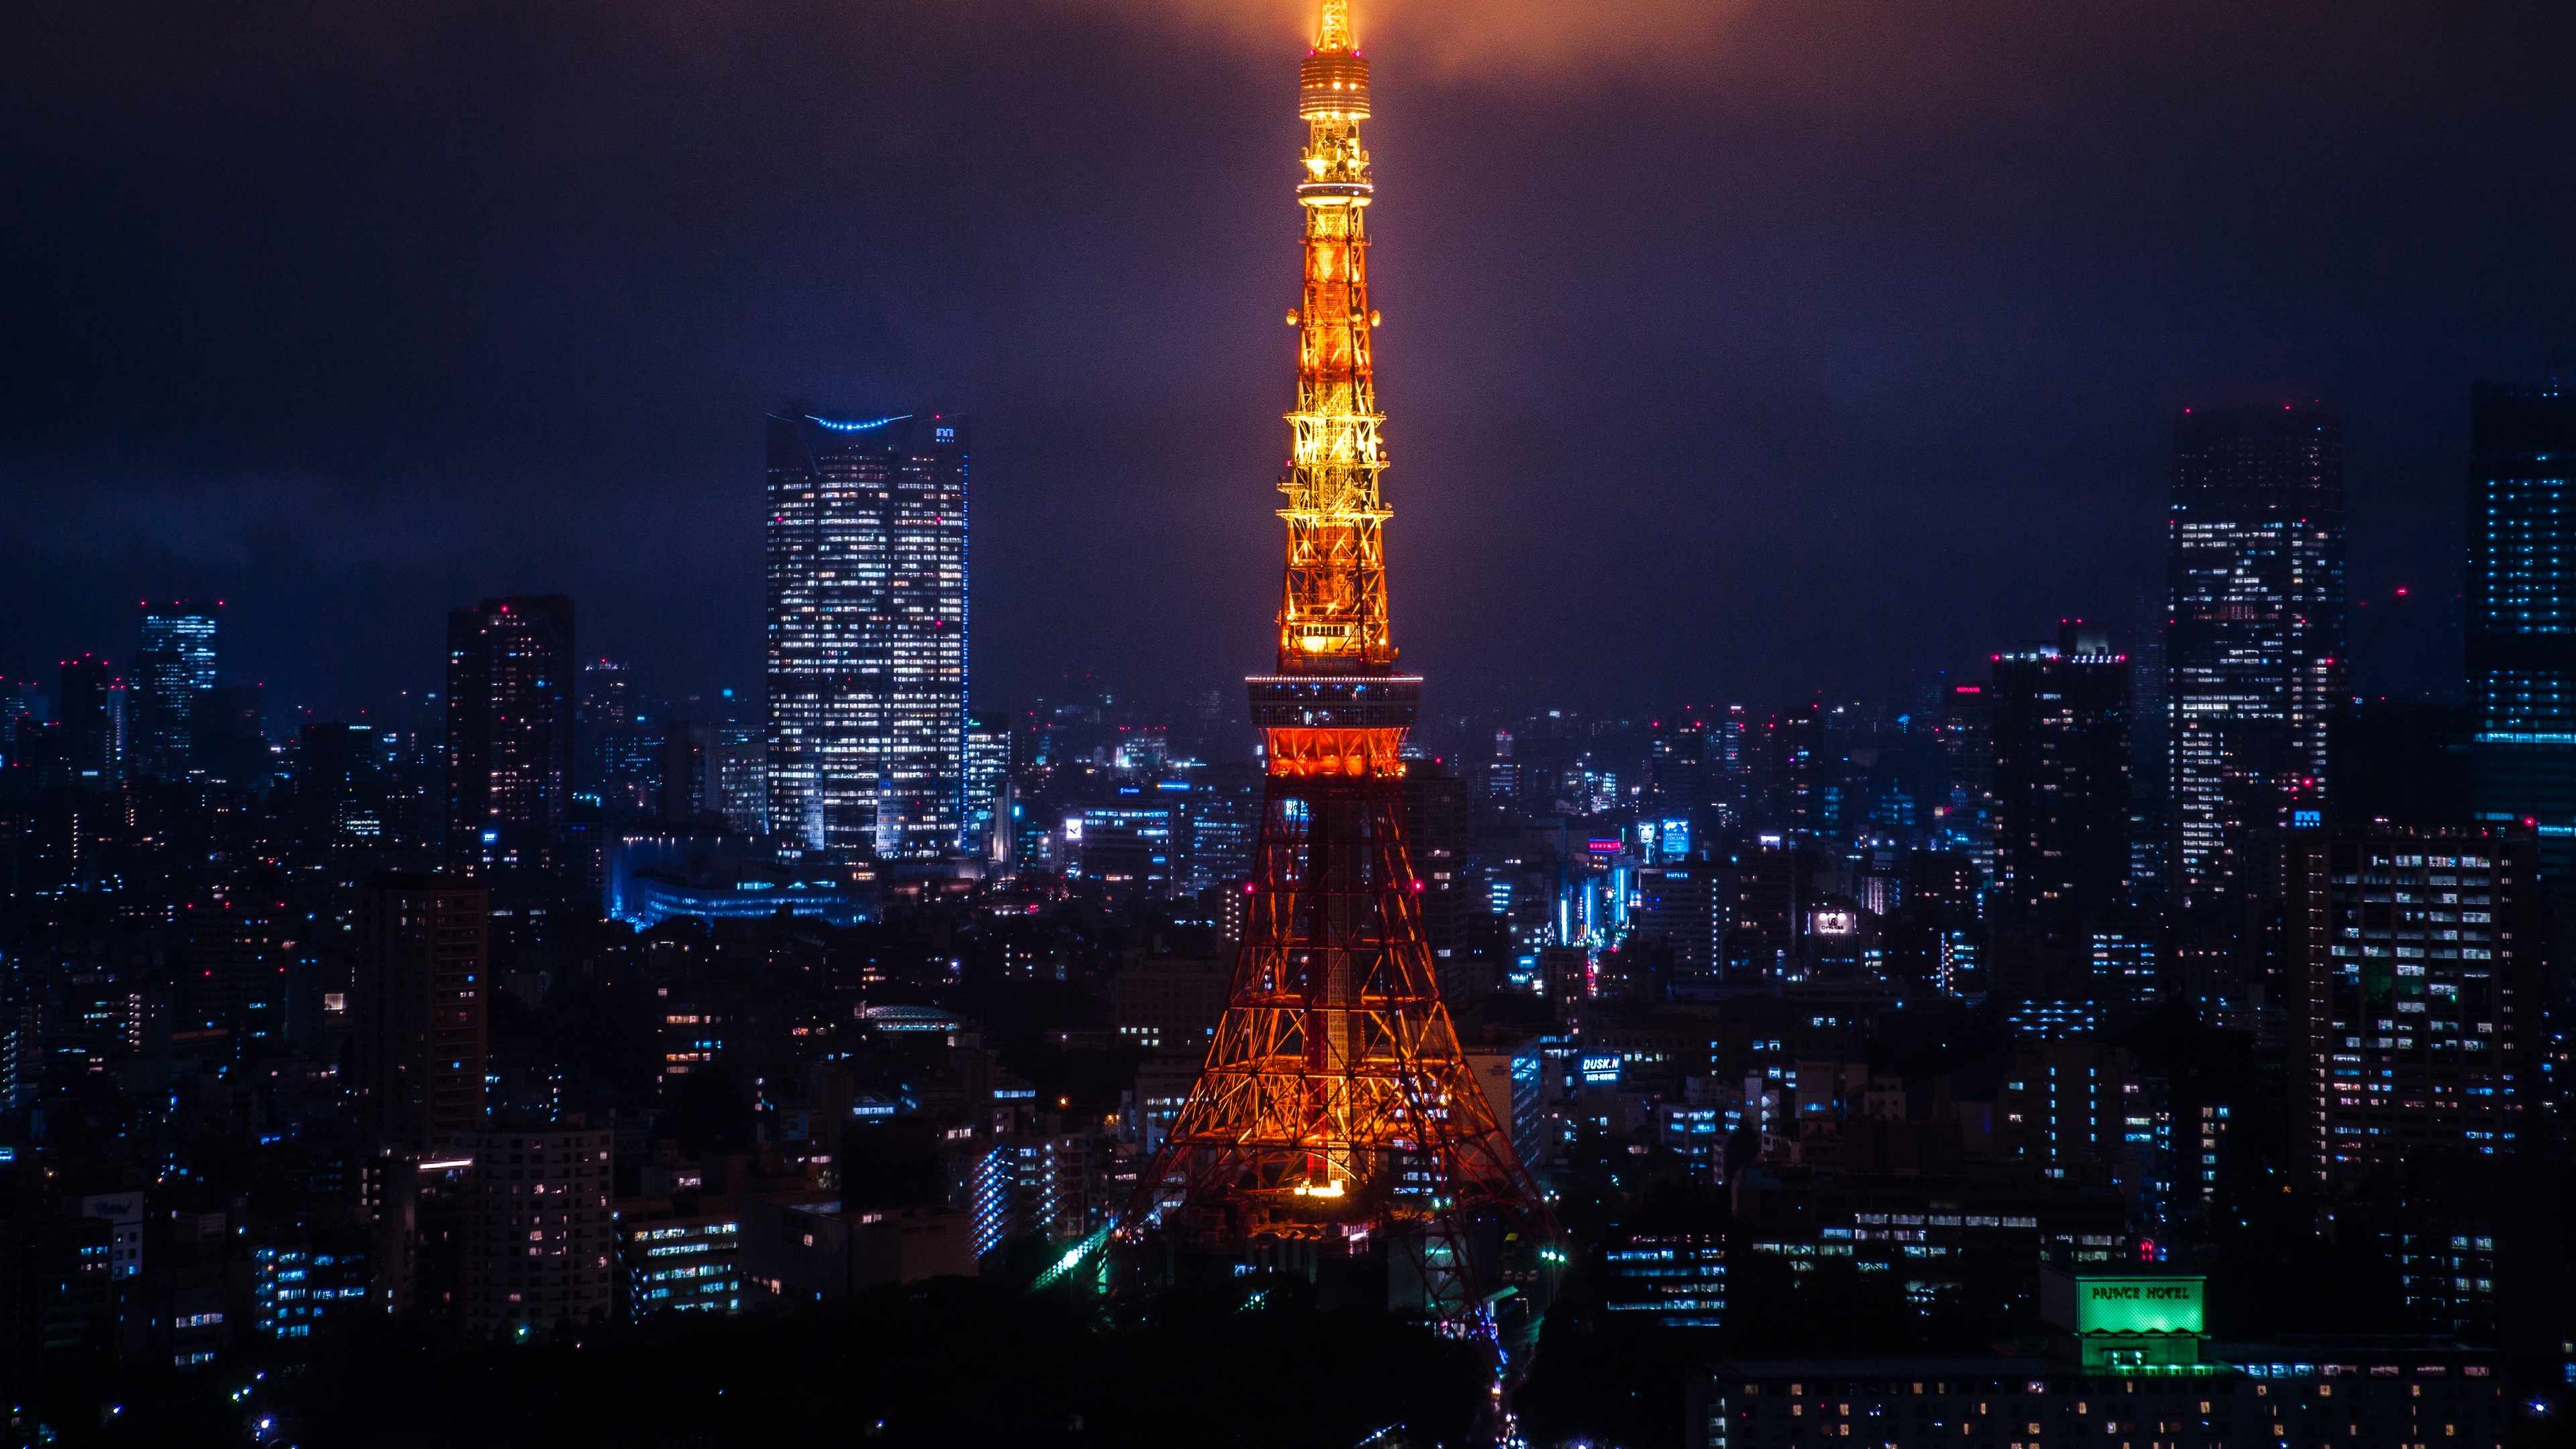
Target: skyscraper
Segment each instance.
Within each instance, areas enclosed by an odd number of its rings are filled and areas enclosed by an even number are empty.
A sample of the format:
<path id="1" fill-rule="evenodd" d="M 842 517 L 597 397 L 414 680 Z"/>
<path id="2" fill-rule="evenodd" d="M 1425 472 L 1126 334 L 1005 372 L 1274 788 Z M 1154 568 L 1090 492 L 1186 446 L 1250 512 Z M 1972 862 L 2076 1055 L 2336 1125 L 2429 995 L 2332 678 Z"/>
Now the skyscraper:
<path id="1" fill-rule="evenodd" d="M 1939 739 L 1947 787 L 1940 811 L 1939 837 L 1942 849 L 1971 859 L 1982 877 L 1992 878 L 1994 870 L 1993 811 L 1994 798 L 1993 705 L 1990 684 L 1959 684 L 1946 687 Z"/>
<path id="2" fill-rule="evenodd" d="M 660 810 L 665 824 L 686 827 L 721 818 L 725 828 L 747 834 L 766 833 L 766 749 L 759 730 L 752 727 L 696 721 L 674 721 L 663 728 Z"/>
<path id="3" fill-rule="evenodd" d="M 628 664 L 603 657 L 581 665 L 577 721 L 587 739 L 598 733 L 634 724 L 633 710 L 632 669 Z"/>
<path id="4" fill-rule="evenodd" d="M 2519 828 L 2371 823 L 2298 831 L 2288 850 L 2288 1005 L 2305 1092 L 2297 1120 L 2305 1124 L 2312 1169 L 2321 1181 L 2348 1184 L 2371 1171 L 2430 1153 L 2507 1154 L 2544 1113 L 2544 942 L 2532 839 Z"/>
<path id="5" fill-rule="evenodd" d="M 769 831 L 766 731 L 754 726 L 727 724 L 716 727 L 710 771 L 714 786 L 710 808 L 724 816 L 729 829 L 746 834 L 765 834 Z"/>
<path id="6" fill-rule="evenodd" d="M 119 754 L 114 703 L 116 682 L 111 664 L 95 655 L 85 654 L 62 662 L 60 699 L 56 715 L 61 722 L 68 775 L 73 782 L 95 788 L 113 784 L 118 774 Z"/>
<path id="7" fill-rule="evenodd" d="M 466 874 L 547 868 L 560 838 L 573 785 L 574 713 L 574 612 L 570 598 L 551 596 L 489 599 L 451 612 L 447 637 L 448 869 Z"/>
<path id="8" fill-rule="evenodd" d="M 130 672 L 134 731 L 131 765 L 134 773 L 158 777 L 184 776 L 189 756 L 193 719 L 198 702 L 215 685 L 217 616 L 183 600 L 158 608 L 146 604 L 138 652 Z"/>
<path id="9" fill-rule="evenodd" d="M 720 785 L 715 779 L 715 726 L 704 721 L 672 721 L 664 727 L 660 811 L 664 824 L 683 827 L 695 824 L 703 815 L 720 811 Z"/>
<path id="10" fill-rule="evenodd" d="M 310 848 L 340 850 L 374 847 L 383 837 L 387 802 L 378 768 L 382 755 L 372 726 L 309 720 L 301 725 L 293 768 L 293 801 L 297 822 Z"/>
<path id="11" fill-rule="evenodd" d="M 585 663 L 581 669 L 576 715 L 579 751 L 576 778 L 579 790 L 598 793 L 604 806 L 615 811 L 651 810 L 658 805 L 661 734 L 649 728 L 637 709 L 630 664 L 601 657 Z"/>
<path id="12" fill-rule="evenodd" d="M 2576 398 L 2553 384 L 2536 388 L 2480 383 L 2472 391 L 2472 459 L 2469 489 L 2466 670 L 2473 731 L 2473 808 L 2482 820 L 2536 822 L 2542 865 L 2557 875 L 2576 867 L 2576 514 L 2570 479 L 2576 477 Z"/>
<path id="13" fill-rule="evenodd" d="M 960 847 L 968 807 L 965 749 L 968 666 L 968 443 L 966 419 L 950 414 L 833 422 L 792 407 L 768 418 L 768 737 L 772 828 L 806 850 L 867 850 L 886 857 L 928 857 Z"/>
<path id="14" fill-rule="evenodd" d="M 1995 656 L 1991 699 L 1994 871 L 1997 913 L 2005 921 L 2067 932 L 2122 912 L 2128 898 L 2130 794 L 2130 698 L 2128 660 L 2111 652 L 2106 634 L 2078 620 L 2063 621 L 2060 642 Z"/>
<path id="15" fill-rule="evenodd" d="M 1652 721 L 1650 726 L 1651 778 L 1659 810 L 1687 820 L 1705 811 L 1711 800 L 1705 761 L 1708 734 L 1705 722 L 1693 716 Z"/>
<path id="16" fill-rule="evenodd" d="M 2168 877 L 2177 902 L 2187 907 L 2271 897 L 2277 890 L 2280 833 L 2300 801 L 2316 801 L 2327 789 L 2328 723 L 2341 692 L 2346 621 L 2342 458 L 2338 417 L 2322 403 L 2184 410 L 2177 413 L 2169 533 L 2166 657 L 2169 804 L 2175 837 Z"/>
<path id="17" fill-rule="evenodd" d="M 998 861 L 1008 860 L 1010 792 L 1013 758 L 1013 737 L 1007 717 L 983 715 L 969 717 L 964 739 L 965 797 L 964 848 L 987 859 Z"/>
<path id="18" fill-rule="evenodd" d="M 366 879 L 359 893 L 356 927 L 354 1086 L 363 1124 L 380 1142 L 420 1153 L 484 1126 L 490 978 L 488 963 L 489 897 L 486 889 L 452 877 L 384 872 Z"/>

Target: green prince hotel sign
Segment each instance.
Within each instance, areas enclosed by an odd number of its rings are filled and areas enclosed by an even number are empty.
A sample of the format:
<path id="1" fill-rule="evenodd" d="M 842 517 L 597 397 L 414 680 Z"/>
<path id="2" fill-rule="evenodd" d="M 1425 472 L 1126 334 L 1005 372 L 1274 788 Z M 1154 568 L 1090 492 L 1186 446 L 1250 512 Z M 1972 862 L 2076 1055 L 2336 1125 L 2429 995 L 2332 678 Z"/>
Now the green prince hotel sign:
<path id="1" fill-rule="evenodd" d="M 2184 1333 L 2197 1335 L 2203 1332 L 2203 1281 L 2200 1277 L 2174 1276 L 2104 1277 L 2084 1275 L 2073 1280 L 2077 1312 L 2076 1330 L 2079 1334 Z"/>

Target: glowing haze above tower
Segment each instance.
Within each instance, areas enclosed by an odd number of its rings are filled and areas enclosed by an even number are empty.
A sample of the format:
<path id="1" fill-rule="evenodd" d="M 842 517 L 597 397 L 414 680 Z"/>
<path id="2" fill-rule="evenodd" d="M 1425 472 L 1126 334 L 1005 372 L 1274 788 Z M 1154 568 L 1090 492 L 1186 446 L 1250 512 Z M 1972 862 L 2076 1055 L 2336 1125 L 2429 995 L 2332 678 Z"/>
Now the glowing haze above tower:
<path id="1" fill-rule="evenodd" d="M 1368 63 L 1352 42 L 1346 0 L 1325 0 L 1315 46 L 1301 64 L 1299 110 L 1310 131 L 1297 192 L 1304 216 L 1302 298 L 1289 320 L 1299 328 L 1299 381 L 1288 473 L 1280 482 L 1288 531 L 1287 565 L 1279 621 L 1279 667 L 1282 673 L 1384 673 L 1396 658 L 1389 631 L 1379 475 L 1385 465 L 1374 391 L 1371 333 L 1378 320 L 1368 298 L 1366 212 L 1374 194 L 1359 124 L 1369 115 Z"/>

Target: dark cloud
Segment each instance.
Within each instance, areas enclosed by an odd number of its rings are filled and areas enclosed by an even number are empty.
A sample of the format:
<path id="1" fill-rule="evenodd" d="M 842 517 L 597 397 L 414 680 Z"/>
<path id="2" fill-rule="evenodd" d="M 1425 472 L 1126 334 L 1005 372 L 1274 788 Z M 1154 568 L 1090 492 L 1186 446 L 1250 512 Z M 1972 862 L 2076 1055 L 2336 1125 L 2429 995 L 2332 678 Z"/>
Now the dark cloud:
<path id="1" fill-rule="evenodd" d="M 759 666 L 759 415 L 786 395 L 863 410 L 935 403 L 975 414 L 978 693 L 1007 702 L 1072 667 L 1136 682 L 1221 678 L 1261 665 L 1276 571 L 1270 480 L 1283 447 L 1294 265 L 1293 14 L 1240 23 L 1186 0 L 937 3 L 177 4 L 108 0 L 21 13 L 0 50 L 0 177 L 13 217 L 0 272 L 0 670 L 30 675 L 67 650 L 129 650 L 134 600 L 189 591 L 228 598 L 228 652 L 287 700 L 342 708 L 434 675 L 442 607 L 487 592 L 564 588 L 581 600 L 585 648 L 632 656 L 670 686 L 753 682 Z M 2570 326 L 2570 23 L 2565 7 L 2368 5 L 1440 7 L 1391 0 L 1371 47 L 1399 639 L 1454 700 L 1544 689 L 1605 702 L 1893 690 L 1912 669 L 1962 665 L 2076 610 L 2122 619 L 2157 578 L 2169 409 L 2187 399 L 2322 395 L 2347 416 L 2357 588 L 2452 586 L 2470 378 L 2533 376 Z M 2453 637 L 2425 610 L 2370 663 L 2382 687 L 2441 687 L 2457 669 Z"/>

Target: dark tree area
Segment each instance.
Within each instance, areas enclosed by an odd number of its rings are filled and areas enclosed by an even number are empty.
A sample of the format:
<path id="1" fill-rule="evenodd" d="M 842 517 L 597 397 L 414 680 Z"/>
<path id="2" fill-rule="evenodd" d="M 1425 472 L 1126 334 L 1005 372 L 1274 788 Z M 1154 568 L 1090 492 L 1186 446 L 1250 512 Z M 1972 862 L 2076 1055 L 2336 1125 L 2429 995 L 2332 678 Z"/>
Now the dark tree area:
<path id="1" fill-rule="evenodd" d="M 1378 1433 L 1414 1449 L 1473 1444 L 1487 1385 L 1477 1350 L 1388 1315 L 1320 1313 L 1302 1284 L 1105 1304 L 1087 1288 L 1030 1289 L 993 1280 L 945 1279 L 783 1316 L 730 1320 L 668 1314 L 637 1326 L 520 1345 L 467 1344 L 388 1324 L 328 1345 L 296 1370 L 245 1368 L 218 1379 L 164 1375 L 108 1413 L 65 1427 L 64 1445 L 160 1446 L 240 1441 L 244 1429 L 268 1419 L 267 1441 L 319 1449 L 586 1449 L 712 1449 L 716 1446 L 869 1441 L 891 1446 L 1099 1446 L 1103 1449 L 1351 1445 Z"/>

